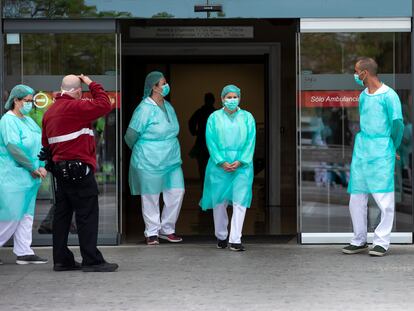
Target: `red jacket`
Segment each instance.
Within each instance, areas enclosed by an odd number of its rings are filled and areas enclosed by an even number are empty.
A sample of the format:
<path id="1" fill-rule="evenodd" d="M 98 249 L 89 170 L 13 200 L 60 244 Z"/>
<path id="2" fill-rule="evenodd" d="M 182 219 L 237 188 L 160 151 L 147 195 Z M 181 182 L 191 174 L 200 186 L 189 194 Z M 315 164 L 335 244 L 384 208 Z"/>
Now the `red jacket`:
<path id="1" fill-rule="evenodd" d="M 96 145 L 92 127 L 92 122 L 110 112 L 112 108 L 110 100 L 101 85 L 93 81 L 89 87 L 93 100 L 76 99 L 66 94 L 57 96 L 53 105 L 48 109 L 44 115 L 42 123 L 42 142 L 43 146 L 49 146 L 52 153 L 54 162 L 66 160 L 79 160 L 90 165 L 95 171 L 96 165 Z"/>

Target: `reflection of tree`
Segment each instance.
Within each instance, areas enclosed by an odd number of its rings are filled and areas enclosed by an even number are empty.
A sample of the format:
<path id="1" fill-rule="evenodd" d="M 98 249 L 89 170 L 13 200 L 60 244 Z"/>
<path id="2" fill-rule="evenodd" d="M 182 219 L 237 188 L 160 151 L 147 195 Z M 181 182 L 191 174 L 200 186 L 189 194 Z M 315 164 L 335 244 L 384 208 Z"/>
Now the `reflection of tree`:
<path id="1" fill-rule="evenodd" d="M 394 45 L 394 33 L 318 33 L 316 34 L 308 33 L 301 35 L 301 62 L 302 70 L 310 71 L 313 73 L 353 73 L 356 59 L 361 56 L 373 57 L 378 63 L 382 73 L 392 73 L 394 69 L 393 49 Z"/>
<path id="2" fill-rule="evenodd" d="M 71 1 L 63 0 L 5 0 L 3 5 L 4 7 L 4 16 L 10 18 L 14 17 L 33 18 L 45 18 L 68 17 L 72 18 L 83 17 L 131 17 L 131 12 L 102 11 L 98 12 L 96 6 L 85 5 L 84 0 L 69 0 Z"/>
<path id="3" fill-rule="evenodd" d="M 310 33 L 301 35 L 301 62 L 302 70 L 308 70 L 314 73 L 336 73 L 340 72 L 341 66 L 340 58 L 337 57 L 340 55 L 340 46 L 337 41 L 334 34 L 328 34 L 324 33 L 318 34 L 312 34 Z"/>
<path id="4" fill-rule="evenodd" d="M 70 73 L 81 74 L 79 73 L 101 75 L 116 71 L 115 65 L 115 35 L 111 34 L 89 34 L 85 35 L 79 34 L 23 34 L 22 39 L 24 46 L 24 75 L 62 75 Z"/>
<path id="5" fill-rule="evenodd" d="M 170 14 L 166 12 L 162 12 L 158 13 L 152 16 L 152 18 L 174 18 L 174 15 Z"/>

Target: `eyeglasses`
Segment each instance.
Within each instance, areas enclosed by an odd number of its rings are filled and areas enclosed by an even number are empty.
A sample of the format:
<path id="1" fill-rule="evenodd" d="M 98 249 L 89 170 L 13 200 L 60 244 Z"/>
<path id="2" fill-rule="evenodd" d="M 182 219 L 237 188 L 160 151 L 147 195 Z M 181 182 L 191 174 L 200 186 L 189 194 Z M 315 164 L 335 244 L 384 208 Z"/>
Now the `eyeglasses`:
<path id="1" fill-rule="evenodd" d="M 36 102 L 33 100 L 27 100 L 23 98 L 18 98 L 18 100 L 24 100 L 26 102 L 34 104 Z"/>

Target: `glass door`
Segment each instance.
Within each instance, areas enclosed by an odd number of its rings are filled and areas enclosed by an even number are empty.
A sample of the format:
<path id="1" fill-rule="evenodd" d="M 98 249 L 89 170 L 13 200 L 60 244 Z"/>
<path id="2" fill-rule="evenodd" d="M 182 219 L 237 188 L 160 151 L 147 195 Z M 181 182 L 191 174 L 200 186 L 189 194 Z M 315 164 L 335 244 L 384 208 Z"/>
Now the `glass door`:
<path id="1" fill-rule="evenodd" d="M 352 236 L 352 225 L 348 207 L 349 196 L 347 192 L 354 139 L 359 127 L 358 97 L 362 90 L 353 80 L 354 64 L 359 56 L 368 56 L 377 60 L 379 67 L 380 79 L 386 84 L 395 89 L 401 100 L 403 110 L 405 127 L 404 139 L 398 152 L 401 156 L 401 161 L 396 161 L 395 178 L 396 211 L 392 242 L 403 243 L 410 243 L 412 238 L 412 208 L 413 204 L 412 191 L 412 132 L 411 117 L 412 103 L 410 89 L 411 68 L 410 63 L 410 33 L 387 29 L 382 32 L 373 32 L 369 30 L 353 32 L 342 30 L 328 32 L 325 28 L 323 32 L 313 31 L 305 31 L 299 35 L 299 94 L 298 98 L 299 178 L 300 230 L 303 243 L 348 243 Z M 368 218 L 369 240 L 380 219 L 380 212 L 371 198 L 369 202 Z"/>
<path id="2" fill-rule="evenodd" d="M 120 106 L 118 60 L 118 36 L 114 33 L 58 33 L 48 32 L 36 33 L 25 32 L 21 33 L 9 33 L 5 34 L 4 51 L 4 91 L 5 97 L 14 85 L 21 83 L 31 86 L 36 92 L 35 98 L 36 104 L 30 115 L 41 128 L 43 115 L 54 102 L 54 97 L 59 91 L 62 77 L 68 74 L 85 74 L 95 81 L 102 84 L 111 99 L 113 110 L 106 116 L 95 121 L 93 125 L 96 142 L 97 160 L 96 178 L 99 186 L 100 219 L 99 224 L 99 244 L 116 244 L 118 240 L 118 144 L 118 118 Z M 38 195 L 33 230 L 33 245 L 51 244 L 51 236 L 53 208 L 53 198 L 51 190 L 51 178 L 43 182 Z M 74 221 L 71 227 L 70 243 L 77 244 L 76 227 Z M 84 88 L 84 97 L 91 97 L 88 89 Z M 48 28 L 53 29 L 52 23 Z"/>

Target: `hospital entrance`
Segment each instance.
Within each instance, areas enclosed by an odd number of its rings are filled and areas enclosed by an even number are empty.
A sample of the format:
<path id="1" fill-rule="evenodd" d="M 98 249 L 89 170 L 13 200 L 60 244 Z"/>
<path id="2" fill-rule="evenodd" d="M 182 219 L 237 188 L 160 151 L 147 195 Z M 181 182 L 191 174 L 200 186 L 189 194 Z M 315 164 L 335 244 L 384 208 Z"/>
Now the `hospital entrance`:
<path id="1" fill-rule="evenodd" d="M 177 43 L 163 41 L 150 43 L 129 38 L 122 43 L 121 76 L 122 111 L 121 116 L 121 135 L 125 134 L 129 122 L 136 107 L 142 99 L 145 76 L 154 70 L 163 72 L 172 89 L 167 99 L 175 109 L 180 125 L 179 141 L 181 146 L 182 166 L 184 174 L 186 191 L 181 211 L 176 227 L 176 233 L 189 240 L 214 239 L 214 228 L 212 211 L 203 212 L 199 206 L 203 183 L 200 174 L 206 167 L 200 166 L 194 146 L 196 137 L 192 135 L 191 123 L 197 118 L 193 114 L 205 104 L 205 98 L 211 102 L 214 95 L 214 108 L 219 110 L 222 106 L 220 95 L 223 85 L 234 84 L 241 88 L 241 107 L 252 113 L 256 121 L 257 132 L 254 165 L 253 201 L 244 221 L 243 237 L 251 241 L 271 240 L 275 242 L 285 242 L 295 239 L 297 231 L 296 203 L 281 208 L 281 201 L 295 199 L 295 180 L 291 185 L 289 191 L 281 192 L 281 170 L 287 172 L 289 165 L 282 166 L 284 161 L 295 160 L 283 157 L 281 153 L 283 149 L 295 152 L 295 140 L 283 134 L 295 130 L 295 123 L 285 123 L 292 127 L 281 126 L 288 120 L 281 120 L 281 100 L 283 91 L 280 87 L 281 65 L 279 43 L 255 44 L 239 42 L 230 44 L 222 42 L 199 42 L 195 40 Z M 140 197 L 131 195 L 128 183 L 128 173 L 131 150 L 122 143 L 122 175 L 121 186 L 122 192 L 121 231 L 122 243 L 142 243 L 144 239 L 144 225 L 141 209 Z M 291 105 L 292 112 L 295 116 L 295 106 Z M 132 25 L 127 33 L 133 33 Z M 286 187 L 286 180 L 282 186 Z M 233 209 L 229 208 L 229 215 Z M 289 90 L 285 88 L 287 95 Z"/>

